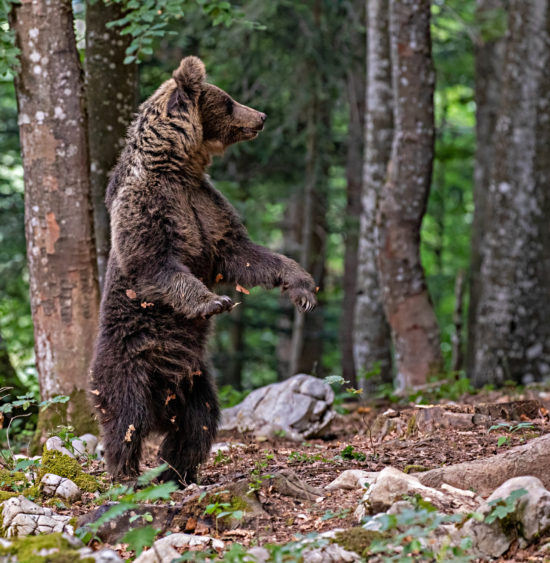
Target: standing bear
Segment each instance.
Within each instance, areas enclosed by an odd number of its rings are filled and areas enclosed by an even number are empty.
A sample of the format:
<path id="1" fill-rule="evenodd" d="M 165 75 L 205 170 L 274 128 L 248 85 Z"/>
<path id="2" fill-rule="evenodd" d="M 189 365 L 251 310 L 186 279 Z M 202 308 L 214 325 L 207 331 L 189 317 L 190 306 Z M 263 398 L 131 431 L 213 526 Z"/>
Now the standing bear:
<path id="1" fill-rule="evenodd" d="M 108 470 L 117 478 L 133 478 L 138 475 L 143 439 L 154 430 L 164 435 L 159 456 L 170 467 L 160 477 L 186 483 L 196 481 L 198 465 L 206 460 L 218 427 L 220 412 L 214 381 L 208 371 L 205 350 L 211 316 L 233 309 L 232 299 L 212 292 L 215 282 L 246 286 L 281 287 L 301 313 L 311 310 L 316 304 L 314 279 L 294 261 L 253 243 L 233 207 L 212 185 L 205 172 L 213 155 L 222 153 L 232 143 L 254 139 L 262 129 L 267 115 L 240 104 L 216 86 L 207 83 L 203 62 L 195 57 L 185 57 L 170 78 L 143 104 L 128 132 L 126 144 L 107 189 L 106 203 L 111 216 L 112 244 L 101 307 L 100 326 L 91 373 L 90 392 L 102 426 Z"/>

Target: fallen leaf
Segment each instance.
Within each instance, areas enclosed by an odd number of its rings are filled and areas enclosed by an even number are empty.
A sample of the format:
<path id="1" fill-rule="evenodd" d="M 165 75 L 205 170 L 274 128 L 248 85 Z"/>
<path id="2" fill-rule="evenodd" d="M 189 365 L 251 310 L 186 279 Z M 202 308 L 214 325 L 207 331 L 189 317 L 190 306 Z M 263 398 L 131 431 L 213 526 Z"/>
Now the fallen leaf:
<path id="1" fill-rule="evenodd" d="M 153 307 L 154 305 L 154 303 L 148 302 L 142 302 L 141 305 L 142 308 Z"/>
<path id="2" fill-rule="evenodd" d="M 320 287 L 318 286 L 316 286 L 315 291 L 315 293 L 318 293 L 320 289 Z"/>
<path id="3" fill-rule="evenodd" d="M 127 431 L 125 435 L 125 441 L 127 442 L 131 442 L 132 438 L 132 435 L 135 430 L 135 426 L 132 424 L 130 424 Z"/>
<path id="4" fill-rule="evenodd" d="M 174 394 L 169 394 L 166 399 L 165 402 L 165 406 L 168 405 L 169 401 L 176 399 L 176 395 Z"/>
<path id="5" fill-rule="evenodd" d="M 127 289 L 126 292 L 127 297 L 131 299 L 135 299 L 137 297 L 137 293 L 133 290 L 131 289 Z"/>
<path id="6" fill-rule="evenodd" d="M 170 420 L 171 423 L 174 424 L 175 424 L 176 416 L 173 416 Z"/>
<path id="7" fill-rule="evenodd" d="M 209 527 L 204 523 L 200 521 L 196 524 L 195 530 L 195 534 L 198 535 L 205 535 L 209 533 Z"/>
<path id="8" fill-rule="evenodd" d="M 250 263 L 248 261 L 246 264 L 247 269 L 248 268 L 250 267 Z"/>
<path id="9" fill-rule="evenodd" d="M 206 426 L 201 427 L 204 429 L 202 430 L 208 431 L 208 427 Z"/>
<path id="10" fill-rule="evenodd" d="M 250 294 L 250 291 L 247 289 L 243 287 L 237 283 L 236 286 L 236 291 L 248 295 Z"/>
<path id="11" fill-rule="evenodd" d="M 187 521 L 185 527 L 185 532 L 189 532 L 194 531 L 197 525 L 197 521 L 196 518 L 190 517 Z"/>
<path id="12" fill-rule="evenodd" d="M 191 376 L 198 376 L 202 375 L 202 371 L 201 370 L 197 370 L 197 371 L 191 373 Z"/>
<path id="13" fill-rule="evenodd" d="M 89 392 L 95 395 L 98 396 L 100 395 L 100 391 L 96 389 L 92 390 Z"/>
<path id="14" fill-rule="evenodd" d="M 223 280 L 223 274 L 219 273 L 216 275 L 215 282 L 218 283 L 222 280 Z"/>

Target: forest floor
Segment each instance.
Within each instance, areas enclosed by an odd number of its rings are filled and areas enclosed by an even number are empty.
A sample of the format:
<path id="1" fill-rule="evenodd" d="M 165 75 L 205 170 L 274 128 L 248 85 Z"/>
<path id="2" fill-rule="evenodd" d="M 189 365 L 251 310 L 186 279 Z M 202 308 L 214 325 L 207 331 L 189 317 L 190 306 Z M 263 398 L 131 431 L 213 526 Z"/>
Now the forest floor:
<path id="1" fill-rule="evenodd" d="M 216 537 L 229 544 L 234 543 L 249 546 L 288 542 L 311 533 L 358 526 L 354 513 L 363 493 L 362 489 L 324 491 L 325 487 L 346 470 L 380 471 L 388 466 L 407 471 L 407 466 L 420 466 L 426 470 L 492 456 L 550 431 L 550 424 L 546 417 L 511 431 L 505 427 L 471 430 L 448 428 L 429 433 L 416 432 L 406 436 L 388 435 L 379 443 L 372 438 L 372 425 L 377 415 L 391 407 L 397 410 L 411 407 L 381 403 L 362 406 L 353 403 L 342 405 L 348 412 L 338 415 L 331 428 L 331 434 L 325 438 L 298 443 L 281 438 L 258 442 L 252 435 L 235 433 L 220 436 L 217 440 L 230 448 L 212 455 L 201 471 L 201 485 L 229 487 L 240 479 L 259 483 L 257 494 L 264 513 L 233 529 L 218 529 L 213 518 L 191 514 L 184 525 L 172 530 Z M 269 476 L 291 469 L 305 484 L 324 490 L 323 497 L 307 501 L 285 495 L 269 485 Z M 548 407 L 550 393 L 533 391 L 522 395 L 509 395 L 502 391 L 464 397 L 458 403 L 503 402 L 520 399 L 538 399 Z M 550 561 L 549 552 L 542 549 L 545 539 L 524 550 L 514 545 L 501 561 Z M 97 506 L 92 494 L 84 494 L 82 500 L 56 512 L 79 517 Z M 156 464 L 155 443 L 150 442 L 144 464 L 153 468 Z M 180 503 L 193 494 L 192 490 L 174 493 L 173 499 Z M 132 555 L 124 544 L 111 545 L 125 559 Z M 99 461 L 90 463 L 89 470 L 97 474 Z"/>

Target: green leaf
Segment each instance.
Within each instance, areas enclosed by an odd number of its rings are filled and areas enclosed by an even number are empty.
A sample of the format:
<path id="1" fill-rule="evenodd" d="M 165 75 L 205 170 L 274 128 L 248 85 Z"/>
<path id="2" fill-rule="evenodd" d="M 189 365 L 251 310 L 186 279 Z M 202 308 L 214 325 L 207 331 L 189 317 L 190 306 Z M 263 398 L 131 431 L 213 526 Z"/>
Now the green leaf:
<path id="1" fill-rule="evenodd" d="M 144 548 L 152 545 L 160 530 L 149 525 L 139 528 L 133 529 L 126 533 L 122 539 L 122 543 L 128 543 L 130 547 L 135 553 L 136 557 L 140 555 Z"/>
<path id="2" fill-rule="evenodd" d="M 349 382 L 342 377 L 343 376 L 335 375 L 325 376 L 324 380 L 327 384 L 331 385 L 336 384 L 342 385 Z"/>
<path id="3" fill-rule="evenodd" d="M 507 443 L 508 441 L 508 437 L 504 436 L 500 436 L 497 441 L 497 446 L 500 447 Z"/>

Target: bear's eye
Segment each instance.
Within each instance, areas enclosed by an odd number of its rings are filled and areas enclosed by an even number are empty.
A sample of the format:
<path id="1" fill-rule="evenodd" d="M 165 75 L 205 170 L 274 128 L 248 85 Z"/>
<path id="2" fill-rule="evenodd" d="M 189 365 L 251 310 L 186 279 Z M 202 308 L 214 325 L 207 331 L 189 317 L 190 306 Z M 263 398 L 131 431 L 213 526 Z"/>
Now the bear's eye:
<path id="1" fill-rule="evenodd" d="M 226 109 L 227 115 L 232 115 L 233 111 L 234 103 L 232 99 L 231 98 L 227 98 L 226 101 Z"/>

